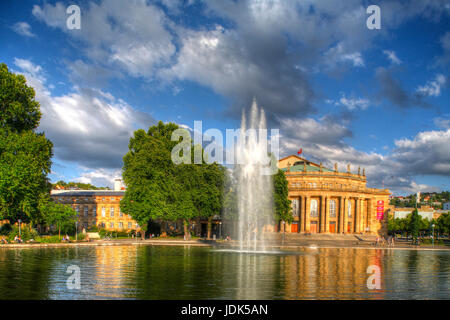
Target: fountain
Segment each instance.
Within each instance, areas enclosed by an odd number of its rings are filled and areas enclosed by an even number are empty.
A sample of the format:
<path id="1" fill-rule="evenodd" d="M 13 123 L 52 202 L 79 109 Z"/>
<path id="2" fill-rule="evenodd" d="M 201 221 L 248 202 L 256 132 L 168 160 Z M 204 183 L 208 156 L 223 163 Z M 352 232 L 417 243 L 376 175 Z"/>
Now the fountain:
<path id="1" fill-rule="evenodd" d="M 272 176 L 267 173 L 270 165 L 270 159 L 268 155 L 268 145 L 266 122 L 264 111 L 257 106 L 256 100 L 254 100 L 251 108 L 249 120 L 246 121 L 245 113 L 243 112 L 239 139 L 238 139 L 236 151 L 238 163 L 235 167 L 238 216 L 239 220 L 238 229 L 238 238 L 240 246 L 240 251 L 266 251 L 265 231 L 266 225 L 273 225 L 273 191 Z"/>

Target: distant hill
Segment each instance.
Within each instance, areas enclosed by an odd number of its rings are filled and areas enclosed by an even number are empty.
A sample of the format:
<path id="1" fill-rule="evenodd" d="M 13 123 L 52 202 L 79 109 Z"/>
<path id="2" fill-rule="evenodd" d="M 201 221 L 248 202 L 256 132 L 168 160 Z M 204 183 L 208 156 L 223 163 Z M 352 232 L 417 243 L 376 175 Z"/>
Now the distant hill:
<path id="1" fill-rule="evenodd" d="M 66 182 L 62 180 L 52 184 L 52 189 L 60 189 L 75 190 L 79 189 L 84 190 L 110 190 L 110 188 L 108 187 L 98 187 L 88 183 L 74 182 Z"/>

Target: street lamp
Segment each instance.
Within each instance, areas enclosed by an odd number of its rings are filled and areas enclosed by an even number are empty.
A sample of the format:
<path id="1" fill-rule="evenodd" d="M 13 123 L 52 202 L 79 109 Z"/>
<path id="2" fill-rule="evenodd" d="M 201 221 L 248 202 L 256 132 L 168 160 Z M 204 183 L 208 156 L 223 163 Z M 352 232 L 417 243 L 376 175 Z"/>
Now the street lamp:
<path id="1" fill-rule="evenodd" d="M 284 246 L 285 238 L 286 224 L 284 220 L 283 221 L 283 244 Z"/>
<path id="2" fill-rule="evenodd" d="M 76 228 L 76 242 L 77 240 L 77 226 L 78 222 L 76 220 L 75 224 Z"/>
<path id="3" fill-rule="evenodd" d="M 18 219 L 19 227 L 19 236 L 21 239 L 21 219 Z"/>
<path id="4" fill-rule="evenodd" d="M 434 232 L 435 224 L 432 224 L 432 244 L 434 248 Z"/>
<path id="5" fill-rule="evenodd" d="M 219 222 L 219 239 L 222 239 L 222 222 Z"/>

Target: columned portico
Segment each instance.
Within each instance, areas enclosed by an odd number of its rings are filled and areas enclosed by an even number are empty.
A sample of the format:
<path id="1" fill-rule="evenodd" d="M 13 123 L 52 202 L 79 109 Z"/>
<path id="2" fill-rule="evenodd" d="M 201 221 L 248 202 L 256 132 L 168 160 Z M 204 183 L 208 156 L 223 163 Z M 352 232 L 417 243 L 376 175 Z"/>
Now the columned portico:
<path id="1" fill-rule="evenodd" d="M 342 234 L 353 233 L 370 233 L 375 234 L 386 228 L 387 220 L 381 221 L 376 219 L 375 212 L 375 203 L 381 200 L 388 208 L 389 194 L 389 189 L 366 188 L 366 178 L 364 170 L 358 170 L 356 174 L 351 173 L 349 165 L 346 172 L 340 172 L 335 164 L 334 170 L 329 169 L 297 156 L 290 156 L 279 160 L 278 165 L 285 173 L 288 182 L 289 198 L 296 201 L 294 219 L 295 225 L 287 228 L 286 232 L 312 233 L 338 233 Z"/>

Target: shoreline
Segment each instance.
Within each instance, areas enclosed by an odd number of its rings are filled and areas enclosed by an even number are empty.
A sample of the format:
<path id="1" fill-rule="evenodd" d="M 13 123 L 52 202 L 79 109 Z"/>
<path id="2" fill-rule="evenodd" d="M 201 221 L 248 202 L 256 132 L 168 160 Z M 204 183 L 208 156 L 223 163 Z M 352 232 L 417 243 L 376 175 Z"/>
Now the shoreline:
<path id="1" fill-rule="evenodd" d="M 175 239 L 167 240 L 163 239 L 145 240 L 126 240 L 112 240 L 108 241 L 98 240 L 90 242 L 56 243 L 35 243 L 13 244 L 4 244 L 0 245 L 0 249 L 38 248 L 60 248 L 81 247 L 104 246 L 134 246 L 146 245 L 150 246 L 154 245 L 163 246 L 185 246 L 208 247 L 233 248 L 237 246 L 235 243 L 218 242 L 213 240 L 191 240 Z M 437 251 L 450 251 L 450 247 L 440 246 L 427 246 L 415 247 L 403 244 L 392 247 L 380 246 L 376 247 L 366 243 L 362 243 L 356 246 L 354 241 L 340 241 L 336 244 L 331 245 L 327 240 L 311 240 L 309 241 L 301 241 L 297 244 L 275 245 L 266 245 L 267 248 L 282 250 L 303 249 L 301 248 L 310 249 L 333 248 L 338 249 L 342 248 L 355 249 L 367 249 L 374 250 L 378 249 L 387 250 L 414 250 Z"/>

